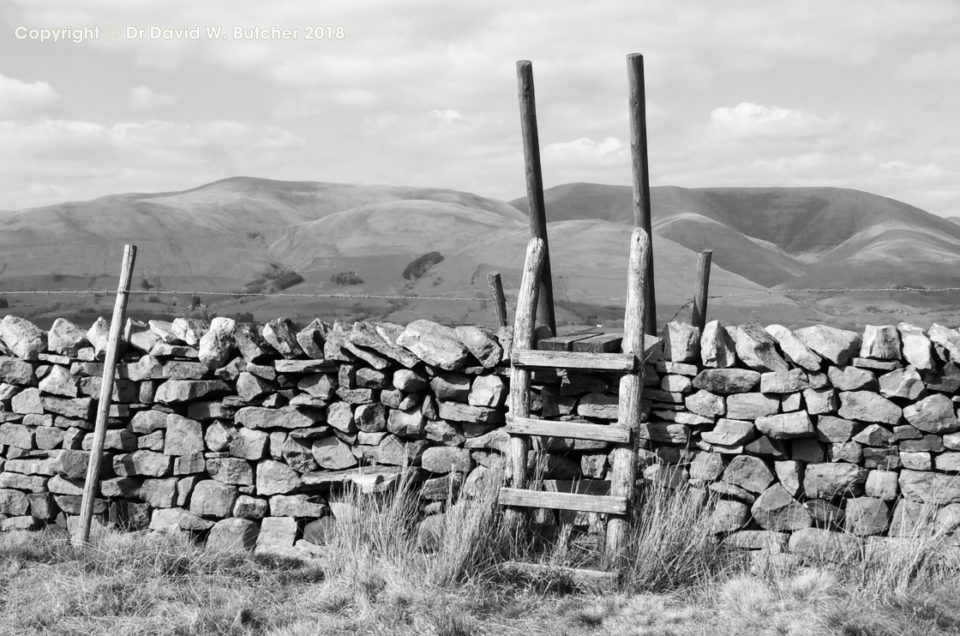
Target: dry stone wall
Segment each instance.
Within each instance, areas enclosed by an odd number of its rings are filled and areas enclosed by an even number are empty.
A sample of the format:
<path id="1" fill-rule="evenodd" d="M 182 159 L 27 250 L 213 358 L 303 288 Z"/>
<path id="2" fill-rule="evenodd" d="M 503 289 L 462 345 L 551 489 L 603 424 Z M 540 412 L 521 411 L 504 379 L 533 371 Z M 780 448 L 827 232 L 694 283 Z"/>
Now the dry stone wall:
<path id="1" fill-rule="evenodd" d="M 109 416 L 97 519 L 128 528 L 177 529 L 196 533 L 210 544 L 278 549 L 322 543 L 336 522 L 337 508 L 331 497 L 349 483 L 368 493 L 394 487 L 406 464 L 421 491 L 427 535 L 451 494 L 468 496 L 500 473 L 508 438 L 503 428 L 509 377 L 509 331 L 498 334 L 472 326 L 449 328 L 423 319 L 404 326 L 385 323 L 328 324 L 317 320 L 301 329 L 282 317 L 262 325 L 237 324 L 224 317 L 208 322 L 185 319 L 128 323 Z M 714 320 L 702 331 L 676 321 L 664 327 L 662 355 L 645 367 L 641 459 L 643 480 L 675 486 L 685 482 L 713 498 L 713 528 L 728 544 L 743 548 L 807 553 L 836 545 L 852 548 L 873 537 L 902 535 L 924 506 L 935 507 L 937 527 L 949 535 L 960 522 L 960 425 L 956 412 L 960 383 L 960 332 L 936 324 L 926 331 L 908 324 L 867 327 L 861 334 L 820 325 L 791 331 L 778 325 L 724 326 Z M 86 330 L 59 318 L 48 332 L 8 315 L 0 324 L 0 529 L 33 528 L 49 523 L 69 524 L 79 510 L 109 325 L 102 319 Z M 612 423 L 617 418 L 616 374 L 536 371 L 531 411 L 542 417 Z M 608 443 L 548 438 L 528 462 L 555 489 L 574 479 L 595 493 L 607 475 Z M 540 516 L 543 523 L 569 522 L 586 530 L 598 527 L 596 514 Z"/>

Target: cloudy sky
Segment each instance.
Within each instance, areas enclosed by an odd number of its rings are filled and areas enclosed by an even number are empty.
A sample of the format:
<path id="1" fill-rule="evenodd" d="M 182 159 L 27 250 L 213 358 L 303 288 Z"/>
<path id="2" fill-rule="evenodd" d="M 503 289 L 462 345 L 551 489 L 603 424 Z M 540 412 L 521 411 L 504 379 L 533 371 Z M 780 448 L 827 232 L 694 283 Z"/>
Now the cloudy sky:
<path id="1" fill-rule="evenodd" d="M 229 176 L 447 187 L 510 200 L 525 193 L 514 62 L 524 58 L 534 62 L 545 185 L 581 181 L 629 185 L 626 54 L 645 54 L 651 179 L 652 185 L 707 186 L 833 186 L 857 188 L 896 198 L 944 216 L 960 215 L 960 3 L 953 0 L 693 1 L 556 0 L 459 2 L 416 0 L 257 0 L 0 0 L 0 209 L 17 209 L 120 192 L 181 190 Z M 56 30 L 100 27 L 98 39 L 40 41 L 41 29 Z M 256 26 L 296 30 L 296 40 L 237 39 L 236 26 L 248 37 Z M 152 38 L 194 28 L 197 40 Z"/>

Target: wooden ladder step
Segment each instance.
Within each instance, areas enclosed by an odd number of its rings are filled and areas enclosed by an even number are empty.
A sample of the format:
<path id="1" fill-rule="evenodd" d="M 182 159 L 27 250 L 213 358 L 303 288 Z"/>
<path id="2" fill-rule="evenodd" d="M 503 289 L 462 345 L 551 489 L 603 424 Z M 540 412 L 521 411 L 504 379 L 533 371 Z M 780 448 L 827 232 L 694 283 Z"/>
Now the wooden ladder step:
<path id="1" fill-rule="evenodd" d="M 499 491 L 499 501 L 501 505 L 601 513 L 617 515 L 626 515 L 628 510 L 627 497 L 618 496 L 563 493 L 559 492 L 549 492 L 503 487 Z"/>
<path id="2" fill-rule="evenodd" d="M 631 430 L 614 425 L 596 424 L 585 422 L 554 421 L 512 416 L 508 414 L 506 418 L 507 424 L 506 429 L 508 433 L 518 435 L 532 435 L 607 442 L 626 443 L 631 442 Z"/>
<path id="3" fill-rule="evenodd" d="M 585 568 L 577 568 L 566 566 L 513 561 L 507 561 L 500 566 L 506 572 L 532 578 L 545 579 L 556 577 L 561 577 L 566 579 L 577 588 L 611 590 L 615 588 L 619 577 L 616 572 Z"/>
<path id="4" fill-rule="evenodd" d="M 588 331 L 586 332 L 567 334 L 545 338 L 538 340 L 535 347 L 539 350 L 564 351 L 572 351 L 574 343 L 586 339 L 592 338 L 600 334 L 594 331 Z"/>
<path id="5" fill-rule="evenodd" d="M 572 351 L 579 352 L 607 353 L 614 352 L 620 352 L 623 338 L 622 335 L 608 334 L 599 334 L 588 338 L 578 340 L 572 344 Z"/>
<path id="6" fill-rule="evenodd" d="M 629 354 L 578 352 L 556 351 L 545 351 L 526 349 L 513 350 L 511 357 L 514 366 L 524 368 L 569 368 L 630 373 L 636 370 L 638 363 L 636 356 Z"/>

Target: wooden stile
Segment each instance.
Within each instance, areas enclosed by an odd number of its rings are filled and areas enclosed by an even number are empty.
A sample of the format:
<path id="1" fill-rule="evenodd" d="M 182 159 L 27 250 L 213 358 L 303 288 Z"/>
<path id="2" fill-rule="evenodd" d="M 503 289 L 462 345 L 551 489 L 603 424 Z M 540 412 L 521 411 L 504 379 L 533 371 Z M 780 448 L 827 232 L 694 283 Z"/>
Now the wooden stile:
<path id="1" fill-rule="evenodd" d="M 643 228 L 649 237 L 652 237 L 651 220 L 651 208 L 648 163 L 647 136 L 645 110 L 645 85 L 642 54 L 632 54 L 627 57 L 628 65 L 629 97 L 633 195 L 634 226 Z M 646 286 L 644 302 L 646 307 L 644 331 L 652 336 L 657 334 L 657 324 L 652 245 L 648 249 L 650 256 L 645 274 Z"/>
<path id="2" fill-rule="evenodd" d="M 702 332 L 706 322 L 709 281 L 712 257 L 712 250 L 707 249 L 699 252 L 698 259 L 698 266 L 696 285 L 691 318 L 691 324 L 696 327 Z"/>
<path id="3" fill-rule="evenodd" d="M 557 333 L 547 230 L 543 187 L 532 63 L 527 60 L 517 61 L 517 72 L 526 183 L 531 237 L 543 239 L 543 263 L 537 313 L 539 323 L 548 327 L 552 336 Z"/>
<path id="4" fill-rule="evenodd" d="M 78 527 L 73 539 L 74 545 L 81 546 L 88 544 L 96 493 L 99 489 L 99 478 L 106 428 L 106 420 L 109 415 L 121 335 L 125 322 L 126 308 L 137 250 L 137 246 L 127 244 L 124 249 L 121 273 L 114 310 L 111 321 L 108 343 L 103 368 L 103 372 L 92 446 L 90 453 L 82 498 Z"/>
<path id="5" fill-rule="evenodd" d="M 506 327 L 508 323 L 505 297 L 502 284 L 501 276 L 499 272 L 489 272 L 487 278 L 489 287 L 496 314 L 498 327 Z"/>
<path id="6" fill-rule="evenodd" d="M 611 354 L 568 351 L 550 351 L 519 349 L 515 348 L 512 354 L 512 361 L 514 365 L 525 368 L 550 367 L 588 370 L 622 372 L 631 372 L 637 368 L 638 362 L 636 356 L 629 354 Z"/>

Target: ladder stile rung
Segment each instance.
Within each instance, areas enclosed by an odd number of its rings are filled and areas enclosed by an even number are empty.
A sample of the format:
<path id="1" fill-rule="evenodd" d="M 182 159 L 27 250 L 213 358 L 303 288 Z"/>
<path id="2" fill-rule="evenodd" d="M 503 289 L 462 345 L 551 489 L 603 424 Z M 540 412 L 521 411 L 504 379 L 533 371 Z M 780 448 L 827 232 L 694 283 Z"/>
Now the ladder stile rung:
<path id="1" fill-rule="evenodd" d="M 514 365 L 520 367 L 544 367 L 578 369 L 627 373 L 633 373 L 638 367 L 638 360 L 634 354 L 555 351 L 546 351 L 530 349 L 517 349 L 512 352 L 511 359 Z"/>
<path id="2" fill-rule="evenodd" d="M 524 507 L 545 508 L 585 512 L 591 512 L 615 515 L 626 515 L 628 511 L 628 502 L 626 497 L 620 496 L 581 494 L 558 492 L 550 492 L 504 487 L 500 489 L 499 500 L 500 505 Z"/>
<path id="3" fill-rule="evenodd" d="M 630 443 L 632 430 L 614 425 L 600 424 L 576 421 L 556 421 L 512 416 L 507 414 L 507 432 L 516 435 L 530 435 L 620 443 Z"/>

